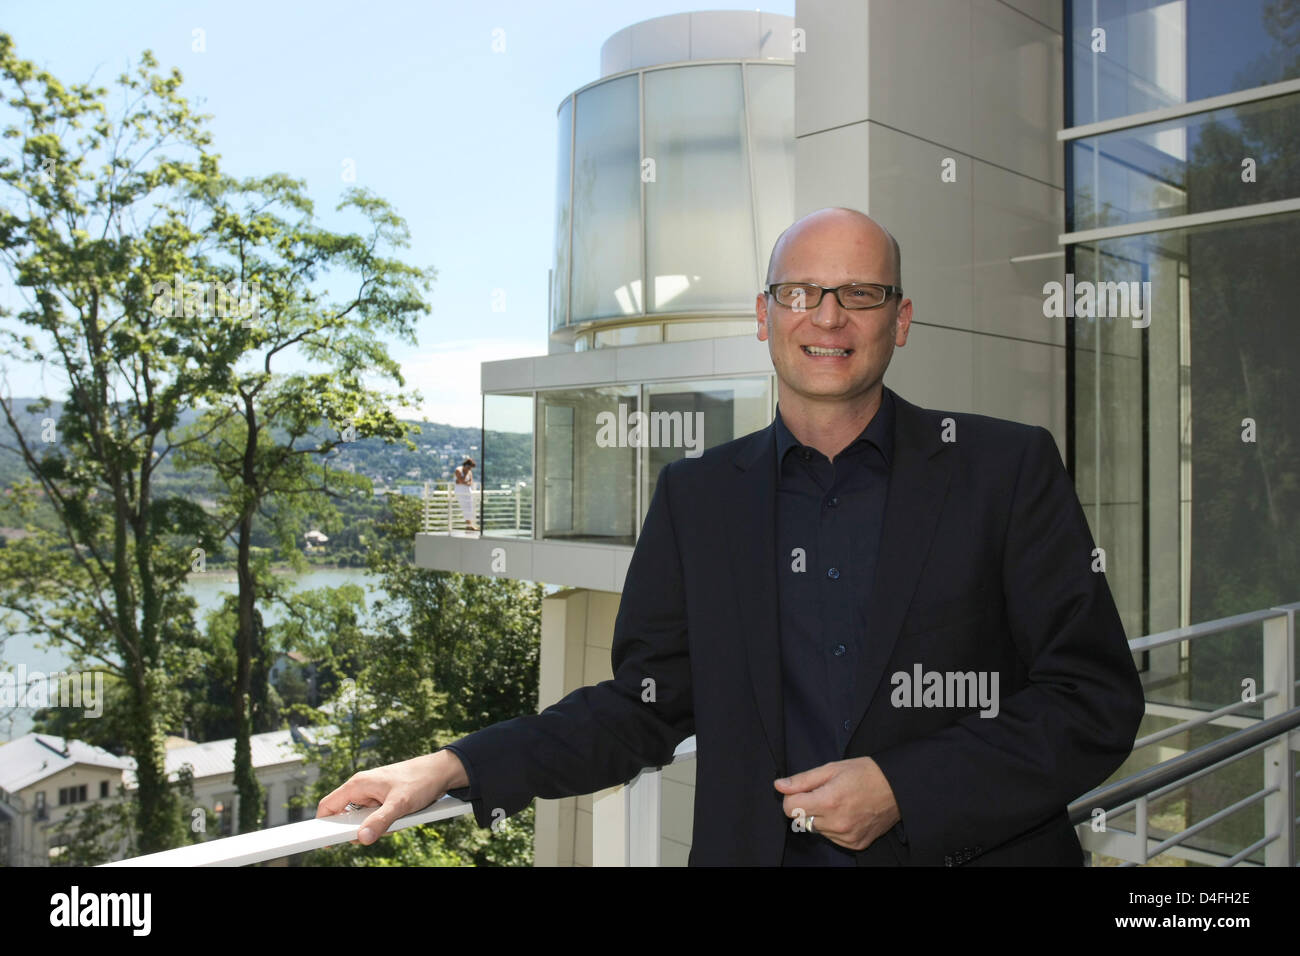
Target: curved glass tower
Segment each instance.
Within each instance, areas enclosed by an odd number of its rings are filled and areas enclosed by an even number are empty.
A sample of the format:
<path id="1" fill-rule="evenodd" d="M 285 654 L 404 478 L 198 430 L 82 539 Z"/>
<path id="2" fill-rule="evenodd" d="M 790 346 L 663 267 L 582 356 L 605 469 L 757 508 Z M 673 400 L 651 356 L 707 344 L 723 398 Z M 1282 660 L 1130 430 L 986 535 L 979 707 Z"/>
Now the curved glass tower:
<path id="1" fill-rule="evenodd" d="M 722 12 L 655 18 L 615 33 L 602 48 L 602 77 L 565 98 L 558 108 L 557 214 L 549 310 L 551 352 L 753 333 L 754 298 L 766 268 L 765 258 L 780 231 L 794 218 L 794 84 L 790 18 L 755 12 Z M 684 16 L 691 16 L 689 30 L 678 29 Z"/>

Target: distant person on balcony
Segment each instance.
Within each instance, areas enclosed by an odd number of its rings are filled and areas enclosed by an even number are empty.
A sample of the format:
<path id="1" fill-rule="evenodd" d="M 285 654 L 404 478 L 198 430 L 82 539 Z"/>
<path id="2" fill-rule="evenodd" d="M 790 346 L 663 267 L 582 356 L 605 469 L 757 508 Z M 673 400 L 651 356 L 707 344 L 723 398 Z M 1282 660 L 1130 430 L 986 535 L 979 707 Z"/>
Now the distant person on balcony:
<path id="1" fill-rule="evenodd" d="M 454 486 L 468 530 L 473 531 L 479 530 L 474 520 L 472 491 L 473 487 L 473 470 L 477 463 L 471 458 L 467 457 L 454 471 Z"/>
<path id="2" fill-rule="evenodd" d="M 899 246 L 882 226 L 855 210 L 823 209 L 794 222 L 774 245 L 765 288 L 756 298 L 757 338 L 767 342 L 778 381 L 778 407 L 770 427 L 663 467 L 628 569 L 612 640 L 613 679 L 579 689 L 542 712 L 489 726 L 435 753 L 357 774 L 319 803 L 318 816 L 339 813 L 349 801 L 376 808 L 358 833 L 363 844 L 448 791 L 471 801 L 480 826 L 521 810 L 532 800 L 595 792 L 670 761 L 677 744 L 694 732 L 697 746 L 692 865 L 1081 865 L 1082 853 L 1066 805 L 1106 779 L 1129 754 L 1144 710 L 1143 690 L 1087 522 L 1051 434 L 1045 429 L 968 413 L 929 410 L 909 403 L 882 383 L 895 349 L 907 343 L 914 305 L 902 295 Z"/>

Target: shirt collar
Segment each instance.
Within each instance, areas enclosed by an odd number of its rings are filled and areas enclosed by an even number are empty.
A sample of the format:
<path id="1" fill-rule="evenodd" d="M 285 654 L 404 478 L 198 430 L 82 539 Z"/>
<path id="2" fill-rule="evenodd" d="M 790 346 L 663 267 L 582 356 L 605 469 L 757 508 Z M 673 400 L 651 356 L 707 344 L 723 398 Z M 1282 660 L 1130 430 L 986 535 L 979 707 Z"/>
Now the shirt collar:
<path id="1" fill-rule="evenodd" d="M 881 453 L 887 466 L 892 464 L 895 412 L 893 395 L 890 389 L 882 386 L 882 399 L 880 408 L 857 438 L 846 447 L 846 451 L 858 442 L 866 441 L 874 445 Z M 781 415 L 778 403 L 775 419 L 776 443 L 776 461 L 777 475 L 779 480 L 781 467 L 787 453 L 801 444 L 786 425 Z"/>

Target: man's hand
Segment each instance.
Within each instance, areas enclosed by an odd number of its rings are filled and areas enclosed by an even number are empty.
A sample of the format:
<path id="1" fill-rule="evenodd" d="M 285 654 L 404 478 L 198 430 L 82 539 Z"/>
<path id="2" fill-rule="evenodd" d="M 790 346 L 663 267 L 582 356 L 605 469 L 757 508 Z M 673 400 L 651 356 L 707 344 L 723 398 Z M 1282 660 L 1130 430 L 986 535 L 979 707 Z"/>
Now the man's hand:
<path id="1" fill-rule="evenodd" d="M 876 762 L 869 756 L 826 764 L 775 782 L 776 789 L 784 794 L 783 809 L 788 817 L 795 818 L 801 810 L 805 820 L 815 816 L 812 829 L 837 844 L 856 851 L 864 850 L 900 820 L 899 810 L 891 787 Z"/>
<path id="2" fill-rule="evenodd" d="M 453 751 L 444 750 L 354 774 L 348 781 L 321 800 L 318 805 L 317 818 L 343 813 L 349 802 L 368 807 L 378 804 L 378 808 L 362 823 L 357 842 L 367 845 L 374 843 L 394 821 L 405 815 L 425 808 L 443 796 L 448 790 L 468 786 L 468 777 L 460 760 Z"/>

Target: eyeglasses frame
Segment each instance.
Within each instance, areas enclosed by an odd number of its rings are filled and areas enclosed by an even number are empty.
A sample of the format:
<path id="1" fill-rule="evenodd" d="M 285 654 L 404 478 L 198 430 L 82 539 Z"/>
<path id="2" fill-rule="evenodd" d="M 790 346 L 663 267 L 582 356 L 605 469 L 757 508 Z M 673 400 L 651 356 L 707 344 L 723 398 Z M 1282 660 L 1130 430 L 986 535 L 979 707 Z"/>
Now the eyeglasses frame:
<path id="1" fill-rule="evenodd" d="M 903 297 L 903 289 L 899 286 L 870 282 L 855 282 L 843 284 L 837 287 L 823 287 L 813 282 L 795 282 L 771 283 L 765 291 L 777 304 L 795 311 L 809 311 L 818 308 L 827 293 L 834 293 L 836 302 L 847 311 L 862 311 L 882 308 L 895 296 Z M 786 306 L 776 298 L 775 288 L 784 285 L 794 285 L 814 287 L 822 291 L 816 305 L 796 309 L 792 306 Z M 871 306 L 853 307 L 844 304 L 838 295 L 839 290 L 863 285 L 872 286 L 885 290 L 885 296 L 880 303 Z"/>

